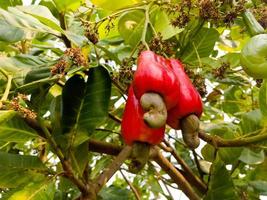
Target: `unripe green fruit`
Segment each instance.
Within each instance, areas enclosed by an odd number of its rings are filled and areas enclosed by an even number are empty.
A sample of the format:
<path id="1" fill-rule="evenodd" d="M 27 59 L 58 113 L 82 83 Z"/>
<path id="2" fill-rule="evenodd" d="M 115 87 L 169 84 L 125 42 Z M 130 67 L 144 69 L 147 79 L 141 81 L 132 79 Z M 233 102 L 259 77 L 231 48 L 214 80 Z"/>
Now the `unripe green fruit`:
<path id="1" fill-rule="evenodd" d="M 267 34 L 260 34 L 251 38 L 246 44 L 242 50 L 241 53 L 240 61 L 244 71 L 250 76 L 257 79 L 266 79 L 267 77 Z"/>

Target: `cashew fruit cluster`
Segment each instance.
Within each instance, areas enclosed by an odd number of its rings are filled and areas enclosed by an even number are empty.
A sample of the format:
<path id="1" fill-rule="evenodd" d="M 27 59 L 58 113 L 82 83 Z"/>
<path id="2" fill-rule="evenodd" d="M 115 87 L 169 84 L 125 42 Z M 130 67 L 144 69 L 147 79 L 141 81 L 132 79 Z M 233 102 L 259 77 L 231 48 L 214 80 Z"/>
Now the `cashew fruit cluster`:
<path id="1" fill-rule="evenodd" d="M 196 148 L 199 144 L 198 132 L 199 124 L 199 118 L 203 110 L 201 98 L 197 91 L 186 74 L 180 61 L 176 59 L 168 59 L 158 55 L 151 51 L 143 51 L 138 58 L 137 65 L 137 69 L 134 75 L 133 82 L 129 89 L 127 101 L 123 116 L 121 128 L 123 138 L 126 144 L 132 145 L 136 142 L 143 142 L 148 144 L 155 145 L 161 142 L 164 136 L 165 126 L 167 124 L 171 127 L 178 130 L 182 129 L 183 138 L 188 147 L 192 149 Z"/>

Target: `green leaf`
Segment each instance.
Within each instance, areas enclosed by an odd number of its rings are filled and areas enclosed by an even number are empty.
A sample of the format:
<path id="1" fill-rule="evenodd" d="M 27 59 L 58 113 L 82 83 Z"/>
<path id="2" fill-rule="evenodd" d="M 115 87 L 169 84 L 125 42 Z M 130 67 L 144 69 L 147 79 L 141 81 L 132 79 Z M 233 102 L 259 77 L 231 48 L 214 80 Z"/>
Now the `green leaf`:
<path id="1" fill-rule="evenodd" d="M 256 181 L 250 181 L 249 184 L 251 186 L 258 192 L 261 194 L 259 195 L 267 195 L 267 182 L 265 181 L 258 180 Z"/>
<path id="2" fill-rule="evenodd" d="M 111 186 L 103 188 L 100 192 L 99 195 L 103 200 L 124 200 L 129 199 L 130 195 L 130 191 L 129 190 L 125 188 L 121 188 L 117 186 L 111 185 Z"/>
<path id="3" fill-rule="evenodd" d="M 26 55 L 22 54 L 20 55 L 19 55 L 11 57 L 0 57 L 0 67 L 8 72 L 12 74 L 18 74 L 21 76 L 25 75 L 25 73 L 29 71 L 31 68 L 38 67 L 45 65 L 47 62 L 46 60 L 36 56 Z"/>
<path id="4" fill-rule="evenodd" d="M 215 43 L 218 39 L 219 38 L 219 34 L 217 30 L 212 28 L 203 28 L 194 36 L 196 37 L 191 38 L 191 39 L 188 45 L 181 51 L 183 52 L 181 56 L 182 61 L 186 63 L 194 62 L 194 61 L 198 60 L 198 55 L 201 59 L 203 57 L 207 57 L 212 53 Z"/>
<path id="5" fill-rule="evenodd" d="M 19 169 L 32 169 L 45 170 L 46 168 L 45 166 L 40 160 L 37 156 L 21 155 L 17 154 L 13 154 L 4 152 L 0 152 L 0 169 L 2 166 L 2 168 Z"/>
<path id="6" fill-rule="evenodd" d="M 92 3 L 97 6 L 106 10 L 112 11 L 120 9 L 124 7 L 130 6 L 136 3 L 140 2 L 140 0 L 118 0 L 114 1 L 106 0 L 92 0 Z"/>
<path id="7" fill-rule="evenodd" d="M 161 33 L 163 40 L 169 39 L 170 38 L 183 31 L 183 28 L 180 28 L 172 26 L 169 18 L 167 14 L 162 10 L 158 9 L 158 10 L 155 15 L 154 24 L 153 24 L 156 31 Z"/>
<path id="8" fill-rule="evenodd" d="M 60 33 L 57 31 L 47 26 L 34 17 L 28 14 L 26 14 L 21 11 L 17 8 L 13 7 L 9 7 L 8 11 L 1 9 L 0 10 L 0 16 L 1 16 L 5 19 L 7 23 L 15 27 L 25 29 L 31 31 L 41 32 L 50 33 L 55 35 L 60 36 Z"/>
<path id="9" fill-rule="evenodd" d="M 11 169 L 7 167 L 3 168 L 0 168 L 1 169 L 0 178 L 0 188 L 14 188 L 18 187 L 22 185 L 34 181 L 32 180 L 37 178 L 35 177 L 42 177 L 42 175 L 34 172 L 28 171 L 27 171 L 24 169 Z"/>
<path id="10" fill-rule="evenodd" d="M 133 12 L 128 12 L 121 16 L 121 17 L 118 24 L 119 32 L 125 41 L 125 44 L 128 44 L 134 47 L 140 42 L 142 35 L 142 34 L 144 27 L 145 17 L 145 13 L 142 11 L 131 11 Z"/>
<path id="11" fill-rule="evenodd" d="M 101 159 L 96 160 L 96 162 L 92 171 L 90 175 L 91 178 L 94 179 L 99 175 L 99 172 L 100 174 L 102 170 L 106 168 L 105 167 L 111 162 L 111 157 L 109 156 L 104 156 L 100 158 Z"/>
<path id="12" fill-rule="evenodd" d="M 2 41 L 10 43 L 16 42 L 21 40 L 25 38 L 25 35 L 23 30 L 19 28 L 13 26 L 5 22 L 4 20 L 0 19 L 0 41 Z"/>
<path id="13" fill-rule="evenodd" d="M 267 175 L 266 171 L 267 167 L 267 159 L 264 159 L 266 160 L 262 163 L 258 165 L 256 165 L 256 167 L 249 171 L 248 172 L 247 179 L 251 181 L 258 180 L 262 180 L 267 181 Z"/>
<path id="14" fill-rule="evenodd" d="M 242 151 L 242 148 L 219 148 L 218 153 L 222 161 L 226 164 L 235 164 L 237 161 Z M 212 145 L 208 144 L 207 144 L 201 149 L 201 153 L 204 158 L 207 161 L 212 162 L 214 161 L 215 149 Z"/>
<path id="15" fill-rule="evenodd" d="M 219 159 L 218 155 L 216 159 L 213 163 L 211 169 L 211 174 L 208 189 L 209 187 L 209 189 L 206 196 L 205 196 L 204 200 L 216 200 L 220 199 L 229 200 L 234 200 L 238 199 L 238 197 L 234 188 L 234 185 L 230 175 L 226 168 L 224 163 Z"/>
<path id="16" fill-rule="evenodd" d="M 232 68 L 236 67 L 240 65 L 240 53 L 229 53 L 224 56 L 220 58 L 222 59 L 221 60 L 226 63 L 229 63 L 231 67 Z"/>
<path id="17" fill-rule="evenodd" d="M 240 135 L 240 131 L 238 126 L 230 123 L 218 123 L 205 130 L 208 132 L 213 135 L 217 135 L 223 138 L 228 139 L 232 139 L 239 136 Z M 242 148 L 233 147 L 235 148 L 228 147 L 230 148 L 219 148 L 218 153 L 220 156 L 221 160 L 223 160 L 225 164 L 233 164 L 237 161 L 239 156 L 240 156 L 242 149 Z M 213 162 L 214 158 L 214 154 L 215 150 L 213 146 L 209 144 L 206 144 L 202 150 L 201 149 L 202 154 L 205 159 L 205 160 Z"/>
<path id="18" fill-rule="evenodd" d="M 66 31 L 68 30 L 64 31 L 65 36 L 72 42 L 77 46 L 81 47 L 82 46 L 88 42 L 88 39 L 83 35 L 79 35 L 70 31 Z"/>
<path id="19" fill-rule="evenodd" d="M 264 80 L 261 86 L 259 94 L 259 102 L 260 110 L 262 114 L 263 117 L 264 115 L 264 118 L 267 118 L 267 81 L 265 80 Z"/>
<path id="20" fill-rule="evenodd" d="M 87 164 L 89 160 L 88 151 L 88 142 L 83 142 L 85 143 L 81 144 L 75 148 L 74 152 L 72 152 L 73 154 L 73 156 L 71 157 L 73 168 L 80 176 L 82 176 L 87 166 L 88 168 Z"/>
<path id="21" fill-rule="evenodd" d="M 6 9 L 10 6 L 22 5 L 22 0 L 1 0 L 0 3 L 0 7 L 4 9 Z"/>
<path id="22" fill-rule="evenodd" d="M 240 124 L 242 131 L 244 134 L 251 133 L 255 131 L 262 129 L 262 118 L 263 118 L 262 114 L 259 109 L 255 110 L 254 110 L 247 113 L 243 114 L 241 119 Z"/>
<path id="23" fill-rule="evenodd" d="M 108 71 L 104 67 L 100 66 L 95 68 L 91 68 L 88 73 L 88 79 L 86 84 L 83 79 L 80 75 L 75 75 L 67 81 L 63 90 L 62 97 L 63 106 L 62 107 L 62 121 L 63 133 L 75 132 L 78 128 L 84 130 L 88 132 L 92 132 L 98 124 L 102 122 L 106 117 L 108 113 L 108 109 L 109 101 L 111 93 L 111 80 Z"/>
<path id="24" fill-rule="evenodd" d="M 78 122 L 80 113 L 82 108 L 84 99 L 86 84 L 83 77 L 80 75 L 75 75 L 69 79 L 66 83 L 63 89 L 62 94 L 62 104 L 63 102 L 62 109 L 62 121 L 63 133 L 67 133 L 71 132 L 74 127 Z"/>
<path id="25" fill-rule="evenodd" d="M 14 111 L 0 111 L 0 141 L 11 142 L 21 142 L 23 143 L 28 141 L 39 137 L 35 130 L 34 130 L 27 125 L 21 117 L 17 116 L 16 113 L 14 115 Z"/>
<path id="26" fill-rule="evenodd" d="M 54 182 L 50 180 L 51 181 L 44 181 L 37 183 L 30 183 L 24 187 L 20 190 L 13 193 L 8 199 L 9 200 L 49 200 L 53 199 L 55 192 L 55 184 Z"/>
<path id="27" fill-rule="evenodd" d="M 28 55 L 20 54 L 22 55 L 18 55 L 11 57 L 0 57 L 0 67 L 9 73 L 13 76 L 15 81 L 19 84 L 22 84 L 25 76 L 32 68 L 35 68 L 46 65 L 48 64 L 46 60 L 40 57 Z"/>
<path id="28" fill-rule="evenodd" d="M 23 12 L 27 14 L 29 14 L 36 18 L 41 22 L 49 27 L 62 33 L 64 32 L 60 26 L 59 22 L 53 15 L 47 7 L 40 5 L 29 5 L 27 6 L 17 6 L 18 9 Z"/>
<path id="29" fill-rule="evenodd" d="M 119 65 L 123 64 L 121 62 L 115 53 L 110 52 L 109 50 L 102 46 L 96 45 L 98 48 L 105 52 L 105 53 L 109 58 L 113 60 Z"/>
<path id="30" fill-rule="evenodd" d="M 242 93 L 241 87 L 234 85 L 225 90 L 224 95 L 224 100 L 222 104 L 222 107 L 224 112 L 234 114 L 240 111 L 240 100 Z"/>
<path id="31" fill-rule="evenodd" d="M 264 162 L 265 156 L 264 151 L 262 150 L 258 152 L 255 152 L 247 148 L 244 148 L 239 158 L 239 160 L 247 164 L 259 164 L 263 162 Z"/>
<path id="32" fill-rule="evenodd" d="M 109 102 L 111 94 L 111 80 L 109 74 L 109 73 L 104 67 L 100 66 L 97 66 L 99 67 L 89 69 L 88 78 L 86 87 L 85 94 L 83 109 L 81 110 L 80 121 L 81 126 L 87 129 L 88 130 L 92 130 L 106 118 L 108 114 L 108 110 Z"/>
<path id="33" fill-rule="evenodd" d="M 27 73 L 27 74 L 24 81 L 25 84 L 35 81 L 45 78 L 47 78 L 51 75 L 50 71 L 50 67 L 48 67 L 44 66 L 46 67 L 35 68 Z"/>
<path id="34" fill-rule="evenodd" d="M 65 1 L 59 0 L 53 0 L 53 1 L 55 4 L 59 12 L 66 13 L 64 12 L 71 11 L 75 11 L 79 8 L 81 4 L 85 2 L 85 0 L 63 0 Z"/>

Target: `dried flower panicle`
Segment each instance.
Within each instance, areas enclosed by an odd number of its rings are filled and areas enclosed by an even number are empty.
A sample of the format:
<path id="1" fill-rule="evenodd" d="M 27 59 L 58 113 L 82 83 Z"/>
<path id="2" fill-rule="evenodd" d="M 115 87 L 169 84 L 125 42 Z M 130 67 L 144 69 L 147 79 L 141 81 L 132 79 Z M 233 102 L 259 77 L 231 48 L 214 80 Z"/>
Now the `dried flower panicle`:
<path id="1" fill-rule="evenodd" d="M 122 66 L 120 68 L 118 73 L 113 75 L 113 77 L 112 77 L 115 81 L 120 83 L 123 88 L 128 88 L 128 87 L 131 83 L 133 79 L 134 71 L 133 72 L 132 68 L 135 63 L 135 62 L 134 58 L 124 58 L 122 62 Z"/>
<path id="2" fill-rule="evenodd" d="M 259 89 L 261 87 L 263 80 L 264 79 L 256 79 L 256 85 Z"/>
<path id="3" fill-rule="evenodd" d="M 72 62 L 74 65 L 81 66 L 85 66 L 87 65 L 87 61 L 82 52 L 80 48 L 70 48 L 68 49 L 63 53 L 72 61 Z"/>
<path id="4" fill-rule="evenodd" d="M 50 71 L 52 75 L 60 74 L 64 74 L 65 72 L 66 67 L 67 69 L 68 64 L 66 60 L 62 59 L 60 59 L 51 69 Z"/>
<path id="5" fill-rule="evenodd" d="M 163 8 L 169 16 L 170 15 L 176 15 L 176 17 L 175 18 L 171 20 L 171 25 L 174 25 L 172 26 L 182 28 L 186 26 L 190 20 L 190 12 L 193 7 L 194 3 L 190 0 L 183 0 L 178 4 L 172 4 L 170 3 L 165 5 Z"/>
<path id="6" fill-rule="evenodd" d="M 192 81 L 192 83 L 199 93 L 201 97 L 204 97 L 207 93 L 206 85 L 205 82 L 205 78 L 199 74 L 197 74 L 193 71 L 195 70 L 190 69 L 187 65 L 184 65 L 184 68 L 185 72 L 187 75 Z"/>
<path id="7" fill-rule="evenodd" d="M 12 99 L 10 103 L 11 110 L 12 109 L 16 111 L 18 111 L 23 118 L 31 119 L 35 119 L 37 116 L 37 114 L 33 111 L 28 108 L 21 105 L 20 102 L 21 100 L 25 101 L 29 100 L 28 99 L 27 95 L 22 94 L 18 94 L 18 96 Z"/>
<path id="8" fill-rule="evenodd" d="M 267 8 L 265 5 L 264 7 L 260 7 L 253 10 L 254 17 L 255 15 L 256 17 L 258 20 L 258 21 L 265 30 L 267 27 Z"/>
<path id="9" fill-rule="evenodd" d="M 84 34 L 86 38 L 87 37 L 89 41 L 93 43 L 94 44 L 98 43 L 99 39 L 99 35 L 98 31 L 97 24 L 90 23 L 86 21 L 81 21 L 84 28 L 84 32 L 85 30 Z"/>
<path id="10" fill-rule="evenodd" d="M 206 83 L 205 85 L 205 80 L 201 75 L 197 74 L 197 76 L 196 74 L 193 80 L 193 85 L 195 86 L 199 93 L 201 97 L 203 97 L 207 94 Z"/>
<path id="11" fill-rule="evenodd" d="M 231 68 L 230 67 L 230 64 L 229 63 L 225 63 L 225 62 L 218 68 L 213 70 L 212 73 L 214 77 L 221 79 L 225 78 L 225 76 L 227 69 Z"/>
<path id="12" fill-rule="evenodd" d="M 219 2 L 218 1 L 208 0 L 203 0 L 199 2 L 199 8 L 200 6 L 199 14 L 204 20 L 208 20 L 217 21 L 220 19 L 219 4 Z"/>
<path id="13" fill-rule="evenodd" d="M 54 66 L 50 69 L 52 75 L 59 74 L 60 74 L 64 75 L 66 71 L 69 67 L 73 65 L 80 66 L 85 66 L 87 65 L 87 61 L 82 52 L 80 48 L 68 48 L 64 53 L 64 54 Z"/>
<path id="14" fill-rule="evenodd" d="M 163 40 L 163 38 L 161 34 L 159 33 L 158 35 L 151 39 L 149 46 L 152 51 L 160 55 L 165 56 L 165 55 L 170 56 L 174 54 L 175 54 L 175 45 L 177 45 L 173 42 L 168 40 Z"/>

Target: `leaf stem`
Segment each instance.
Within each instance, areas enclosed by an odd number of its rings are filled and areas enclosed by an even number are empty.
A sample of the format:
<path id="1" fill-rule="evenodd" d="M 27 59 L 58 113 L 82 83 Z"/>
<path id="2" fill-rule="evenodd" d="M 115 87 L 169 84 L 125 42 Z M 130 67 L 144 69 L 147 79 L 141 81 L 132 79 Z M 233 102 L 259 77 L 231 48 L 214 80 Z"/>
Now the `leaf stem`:
<path id="1" fill-rule="evenodd" d="M 145 17 L 144 28 L 142 34 L 141 41 L 142 43 L 146 48 L 148 50 L 150 49 L 146 41 L 146 36 L 147 30 L 149 23 L 149 13 L 150 5 L 152 4 L 150 4 L 146 6 L 145 13 Z"/>
<path id="2" fill-rule="evenodd" d="M 6 88 L 4 93 L 1 99 L 1 101 L 6 101 L 8 98 L 9 92 L 11 88 L 12 78 L 11 74 L 10 76 L 9 74 L 7 77 L 7 80 L 8 78 Z"/>

